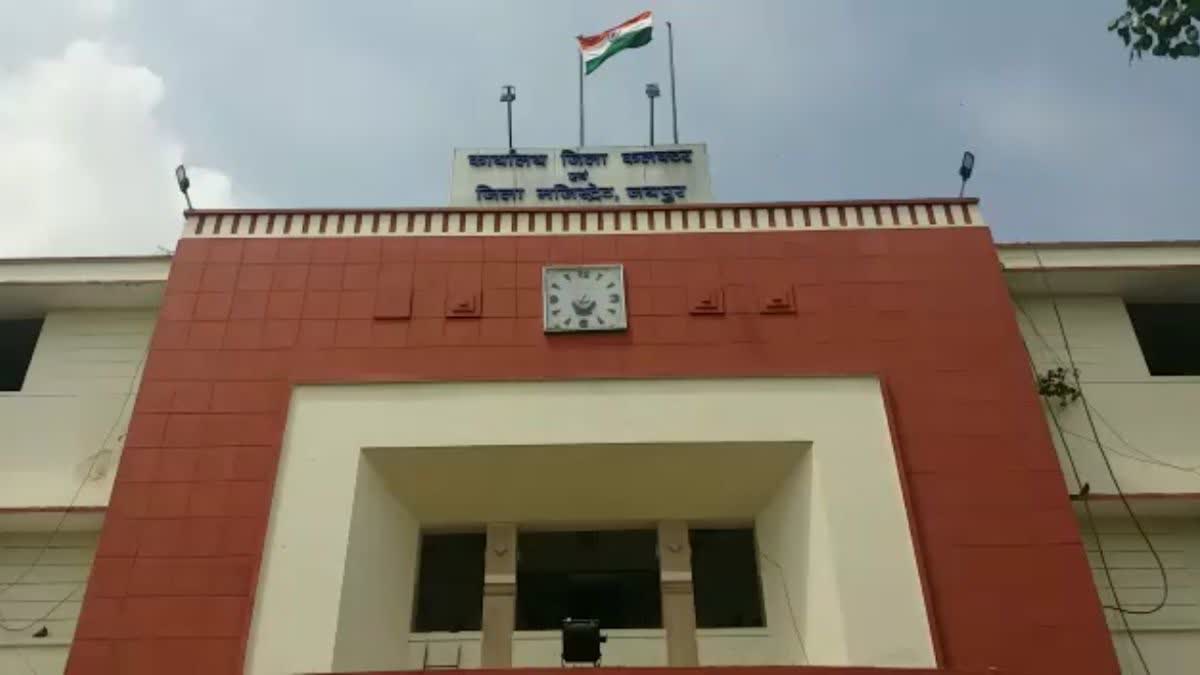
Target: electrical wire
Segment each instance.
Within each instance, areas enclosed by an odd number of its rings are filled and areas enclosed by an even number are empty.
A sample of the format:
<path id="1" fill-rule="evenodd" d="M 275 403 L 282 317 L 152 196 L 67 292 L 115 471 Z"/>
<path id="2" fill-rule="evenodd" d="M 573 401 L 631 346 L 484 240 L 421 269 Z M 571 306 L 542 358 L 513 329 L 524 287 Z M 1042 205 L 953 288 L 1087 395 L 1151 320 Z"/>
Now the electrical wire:
<path id="1" fill-rule="evenodd" d="M 1159 603 L 1150 610 L 1128 610 L 1122 607 L 1118 590 L 1112 581 L 1111 571 L 1103 552 L 1102 539 L 1096 529 L 1089 502 L 1086 496 L 1082 499 L 1090 528 L 1095 537 L 1105 575 L 1114 599 L 1114 604 L 1141 666 L 1148 675 L 1150 671 L 1143 653 L 1129 624 L 1127 614 L 1151 614 L 1160 610 L 1165 606 L 1169 592 L 1168 580 L 1164 564 L 1145 531 L 1125 495 L 1101 441 L 1082 385 L 1079 381 L 1077 366 L 1059 306 L 1039 252 L 1035 247 L 1033 251 L 1041 280 L 1049 298 L 1073 377 L 1076 382 L 1087 421 L 1104 464 L 1118 496 L 1132 523 L 1154 558 L 1159 570 L 1163 585 Z M 1078 472 L 1052 405 L 1047 405 L 1049 410 L 1079 485 Z"/>
<path id="2" fill-rule="evenodd" d="M 1120 606 L 1116 588 L 1110 583 L 1117 606 L 1104 606 L 1124 614 L 1146 615 L 1155 613 L 1165 607 L 1169 593 L 1169 583 L 1165 565 L 1121 488 L 1106 451 L 1111 449 L 1101 441 L 1092 416 L 1094 408 L 1087 399 L 1081 382 L 1078 377 L 1076 365 L 1058 304 L 1041 262 L 1040 254 L 1034 251 L 1046 290 L 1051 302 L 1067 356 L 1069 367 L 1078 387 L 1080 398 L 1092 433 L 1090 437 L 1064 430 L 1051 404 L 1047 407 L 1071 467 L 1077 484 L 1081 487 L 1084 483 L 1078 473 L 1065 434 L 1081 437 L 1096 445 L 1116 492 L 1135 527 L 1155 561 L 1162 583 L 1162 595 L 1154 607 L 1145 610 L 1124 608 Z M 1032 318 L 1020 303 L 1015 303 L 1035 334 L 1051 352 L 1057 361 L 1062 362 L 1048 340 L 1038 329 Z M 1082 500 L 1089 520 L 1089 528 L 1096 539 L 1098 551 L 1102 566 L 1108 571 L 1099 534 L 1092 523 L 1089 503 L 1086 497 Z M 1128 447 L 1133 448 L 1105 419 L 1104 424 Z M 1168 464 L 1140 450 L 1138 452 L 1151 459 L 1151 463 L 1166 465 Z M 1031 368 L 1037 373 L 1037 368 L 1027 348 Z"/>
<path id="3" fill-rule="evenodd" d="M 807 653 L 807 649 L 797 622 L 795 612 L 788 588 L 787 575 L 782 565 L 775 561 L 760 550 L 759 555 L 762 559 L 774 566 L 779 571 L 780 582 L 783 589 L 786 603 L 794 634 L 800 647 L 802 656 L 805 664 L 810 664 L 810 659 Z"/>
<path id="4" fill-rule="evenodd" d="M 1103 546 L 1101 537 L 1095 523 L 1095 518 L 1088 500 L 1085 496 L 1081 501 L 1084 508 L 1086 525 L 1096 543 L 1101 569 L 1109 588 L 1112 592 L 1115 605 L 1102 604 L 1103 608 L 1116 610 L 1119 618 L 1143 668 L 1148 675 L 1150 672 L 1122 606 L 1107 558 Z M 1051 404 L 1046 406 L 1068 462 L 1073 477 L 1077 486 L 1085 486 L 1059 420 Z M 1030 367 L 1036 378 L 1038 371 L 1032 355 L 1026 346 L 1026 353 Z"/>
<path id="5" fill-rule="evenodd" d="M 112 424 L 107 431 L 99 449 L 90 455 L 91 460 L 83 477 L 58 519 L 52 531 L 30 565 L 14 581 L 0 584 L 0 595 L 19 584 L 36 569 L 56 538 L 61 532 L 66 520 L 77 502 L 85 486 L 92 481 L 96 464 L 106 452 L 115 432 L 129 407 L 149 353 L 149 345 L 139 359 L 132 375 L 121 406 Z M 77 582 L 64 597 L 55 603 L 37 619 L 30 620 L 20 627 L 14 628 L 4 616 L 0 613 L 0 630 L 7 632 L 22 632 L 45 620 L 72 598 L 85 582 Z"/>
<path id="6" fill-rule="evenodd" d="M 1107 445 L 1103 446 L 1113 453 L 1134 461 L 1141 461 L 1184 472 L 1200 474 L 1200 465 L 1190 466 L 1177 465 L 1154 455 L 1135 446 L 1123 437 L 1111 422 L 1107 420 L 1100 409 L 1089 401 L 1085 403 L 1100 422 L 1109 432 L 1129 450 L 1145 458 L 1144 460 L 1124 454 Z M 1025 307 L 1018 302 L 1014 306 L 1024 317 L 1030 329 L 1046 349 L 1052 359 L 1057 363 L 1064 366 L 1069 365 L 1066 361 L 1038 328 L 1036 323 Z M 1091 441 L 1091 438 L 1071 431 L 1064 432 Z M 1114 382 L 1107 382 L 1089 381 L 1090 384 L 1111 384 Z M 1082 381 L 1077 379 L 1078 384 L 1082 385 Z"/>

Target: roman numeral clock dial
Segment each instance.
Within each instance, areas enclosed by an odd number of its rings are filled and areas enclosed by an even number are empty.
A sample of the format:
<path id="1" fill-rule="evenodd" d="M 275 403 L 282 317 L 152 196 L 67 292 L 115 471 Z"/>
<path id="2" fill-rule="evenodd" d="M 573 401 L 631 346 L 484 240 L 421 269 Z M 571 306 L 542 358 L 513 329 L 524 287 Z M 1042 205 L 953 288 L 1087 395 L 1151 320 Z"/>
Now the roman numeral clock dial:
<path id="1" fill-rule="evenodd" d="M 546 332 L 581 332 L 626 330 L 627 326 L 626 299 L 622 265 L 588 265 L 584 266 L 550 266 L 543 269 L 544 328 Z"/>

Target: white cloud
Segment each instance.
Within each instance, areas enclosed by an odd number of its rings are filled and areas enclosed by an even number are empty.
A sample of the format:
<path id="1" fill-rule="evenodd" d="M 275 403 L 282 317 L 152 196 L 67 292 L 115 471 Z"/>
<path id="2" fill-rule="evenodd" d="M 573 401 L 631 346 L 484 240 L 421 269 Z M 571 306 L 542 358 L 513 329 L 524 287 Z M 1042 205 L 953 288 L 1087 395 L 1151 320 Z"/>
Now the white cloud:
<path id="1" fill-rule="evenodd" d="M 179 235 L 183 202 L 174 182 L 173 168 L 184 159 L 184 147 L 154 116 L 165 91 L 162 79 L 148 68 L 129 63 L 119 51 L 100 43 L 80 40 L 70 44 L 59 58 L 37 62 L 13 72 L 0 72 L 0 257 L 152 253 L 159 246 L 172 247 Z M 209 208 L 233 205 L 232 181 L 227 175 L 212 169 L 189 166 L 193 195 Z"/>

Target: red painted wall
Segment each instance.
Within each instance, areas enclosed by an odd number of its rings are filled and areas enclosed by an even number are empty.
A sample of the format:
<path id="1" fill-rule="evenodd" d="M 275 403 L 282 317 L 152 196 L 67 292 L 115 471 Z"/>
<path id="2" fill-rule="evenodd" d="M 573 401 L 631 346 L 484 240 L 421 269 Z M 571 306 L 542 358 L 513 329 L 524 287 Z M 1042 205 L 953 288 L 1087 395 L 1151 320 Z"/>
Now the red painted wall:
<path id="1" fill-rule="evenodd" d="M 989 234 L 985 229 L 525 237 L 184 239 L 176 253 L 69 663 L 71 675 L 239 672 L 243 656 L 291 383 L 301 382 L 878 374 L 885 385 L 940 663 L 946 668 L 1027 673 L 1118 673 L 1113 653 Z M 540 272 L 547 263 L 622 262 L 629 287 L 630 328 L 626 334 L 546 336 L 541 331 Z M 717 287 L 724 288 L 725 316 L 690 316 L 690 298 Z M 479 318 L 446 318 L 447 303 L 479 293 Z M 792 290 L 795 313 L 763 314 L 761 301 Z M 376 320 L 376 313 L 401 314 L 411 308 L 409 319 Z"/>

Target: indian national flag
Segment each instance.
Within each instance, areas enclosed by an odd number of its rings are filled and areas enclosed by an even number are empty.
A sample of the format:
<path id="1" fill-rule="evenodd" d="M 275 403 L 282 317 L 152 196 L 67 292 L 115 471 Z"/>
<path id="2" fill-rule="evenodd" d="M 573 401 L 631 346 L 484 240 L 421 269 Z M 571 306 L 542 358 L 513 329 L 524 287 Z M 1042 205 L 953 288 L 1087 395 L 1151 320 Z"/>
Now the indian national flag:
<path id="1" fill-rule="evenodd" d="M 646 11 L 615 27 L 596 35 L 578 37 L 579 47 L 586 65 L 586 73 L 591 74 L 607 59 L 621 50 L 644 46 L 652 40 L 652 12 Z"/>

